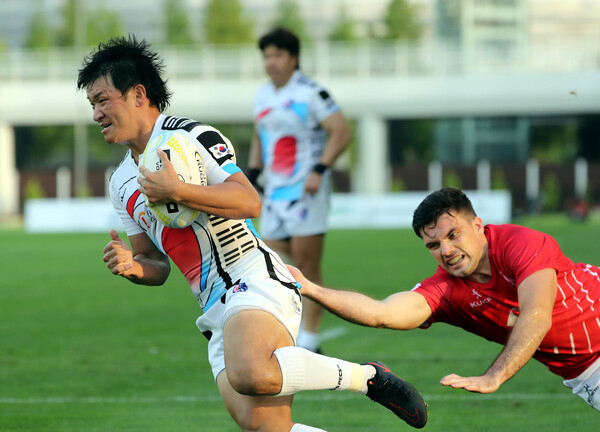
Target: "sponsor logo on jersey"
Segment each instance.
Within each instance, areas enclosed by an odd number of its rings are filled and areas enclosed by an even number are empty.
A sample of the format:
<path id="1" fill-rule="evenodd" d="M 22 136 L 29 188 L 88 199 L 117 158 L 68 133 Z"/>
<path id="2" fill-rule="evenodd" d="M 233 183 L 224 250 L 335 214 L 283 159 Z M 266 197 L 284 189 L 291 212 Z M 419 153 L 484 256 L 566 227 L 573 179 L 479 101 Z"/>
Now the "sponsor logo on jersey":
<path id="1" fill-rule="evenodd" d="M 476 301 L 471 302 L 470 305 L 471 308 L 477 308 L 481 306 L 492 302 L 492 298 L 490 297 L 485 297 L 477 291 L 474 289 L 472 289 L 472 293 L 473 295 L 476 299 Z"/>
<path id="2" fill-rule="evenodd" d="M 241 283 L 236 285 L 232 288 L 232 292 L 235 293 L 246 292 L 248 289 L 247 284 L 243 282 Z"/>
<path id="3" fill-rule="evenodd" d="M 292 300 L 292 306 L 296 314 L 301 315 L 302 313 L 301 305 L 300 304 L 296 299 L 296 297 L 293 297 Z"/>

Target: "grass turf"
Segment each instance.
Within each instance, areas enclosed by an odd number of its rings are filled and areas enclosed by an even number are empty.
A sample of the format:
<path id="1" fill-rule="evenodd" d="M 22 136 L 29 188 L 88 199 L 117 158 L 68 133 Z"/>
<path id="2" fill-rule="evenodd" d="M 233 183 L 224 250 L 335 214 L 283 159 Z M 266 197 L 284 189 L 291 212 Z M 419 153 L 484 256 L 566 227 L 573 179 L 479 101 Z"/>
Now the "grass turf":
<path id="1" fill-rule="evenodd" d="M 0 260 L 2 271 L 0 289 L 0 431 L 54 432 L 135 431 L 238 431 L 221 402 L 206 359 L 206 342 L 193 324 L 200 311 L 184 279 L 174 266 L 169 281 L 162 287 L 137 286 L 110 274 L 102 261 L 102 249 L 109 239 L 107 234 L 28 235 L 19 230 L 0 230 Z M 436 324 L 431 329 L 402 332 L 358 327 L 326 314 L 323 330 L 336 330 L 341 335 L 322 344 L 326 354 L 358 362 L 381 360 L 420 389 L 431 407 L 427 431 L 587 431 L 600 429 L 600 416 L 561 384 L 561 379 L 533 360 L 495 394 L 479 395 L 439 386 L 439 378 L 451 372 L 470 375 L 482 373 L 502 348 L 448 325 Z M 377 298 L 410 288 L 433 271 L 435 265 L 423 246 L 410 230 L 334 231 L 328 235 L 324 261 L 326 285 L 363 291 Z M 411 429 L 389 412 L 361 395 L 344 392 L 316 391 L 296 395 L 293 420 L 331 431 L 391 431 Z M 575 260 L 600 264 L 600 223 L 592 221 L 575 225 L 561 216 L 517 221 L 555 235 L 565 252 Z"/>

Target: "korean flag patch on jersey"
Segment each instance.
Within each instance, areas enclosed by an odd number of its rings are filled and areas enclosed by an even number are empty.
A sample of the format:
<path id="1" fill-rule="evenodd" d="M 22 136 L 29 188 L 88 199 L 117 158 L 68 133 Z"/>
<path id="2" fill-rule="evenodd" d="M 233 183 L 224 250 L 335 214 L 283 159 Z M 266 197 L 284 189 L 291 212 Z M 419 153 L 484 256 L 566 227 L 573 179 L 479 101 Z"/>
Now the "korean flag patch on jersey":
<path id="1" fill-rule="evenodd" d="M 213 130 L 209 130 L 204 132 L 197 137 L 198 140 L 218 163 L 221 166 L 227 159 L 233 159 L 233 153 L 220 133 Z"/>
<path id="2" fill-rule="evenodd" d="M 225 144 L 217 144 L 209 148 L 209 150 L 212 154 L 215 159 L 220 159 L 230 154 L 230 152 L 228 148 Z"/>

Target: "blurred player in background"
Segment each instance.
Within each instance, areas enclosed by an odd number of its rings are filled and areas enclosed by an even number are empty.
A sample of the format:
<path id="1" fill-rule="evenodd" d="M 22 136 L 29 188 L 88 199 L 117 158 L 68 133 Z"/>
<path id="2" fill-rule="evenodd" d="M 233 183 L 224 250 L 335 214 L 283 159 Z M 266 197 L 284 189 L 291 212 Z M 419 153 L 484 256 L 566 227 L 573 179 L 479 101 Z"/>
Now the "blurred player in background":
<path id="1" fill-rule="evenodd" d="M 249 219 L 260 215 L 260 201 L 258 193 L 235 163 L 235 154 L 230 142 L 214 128 L 194 120 L 161 114 L 169 104 L 170 93 L 161 75 L 163 63 L 145 42 L 131 37 L 111 39 L 85 58 L 78 75 L 77 88 L 85 89 L 93 111 L 93 118 L 99 125 L 107 143 L 125 145 L 128 150 L 122 162 L 111 176 L 110 185 L 111 200 L 124 225 L 130 246 L 113 229 L 110 233 L 111 241 L 105 246 L 103 259 L 112 273 L 141 285 L 162 285 L 170 273 L 170 257 L 184 274 L 203 311 L 196 324 L 208 340 L 209 361 L 222 398 L 231 416 L 243 431 L 318 431 L 322 430 L 293 422 L 291 418 L 292 394 L 304 390 L 332 389 L 360 392 L 383 405 L 414 427 L 423 427 L 427 420 L 426 405 L 416 389 L 396 376 L 380 363 L 357 364 L 317 354 L 294 345 L 301 319 L 302 304 L 298 287 L 285 265 L 257 236 Z M 164 151 L 157 151 L 164 167 L 155 173 L 137 164 L 151 137 L 165 130 L 177 130 L 195 145 L 205 164 L 208 187 L 181 182 Z M 190 226 L 180 229 L 167 228 L 154 218 L 144 200 L 144 193 L 150 202 L 177 202 L 204 212 Z"/>
<path id="2" fill-rule="evenodd" d="M 264 182 L 264 193 L 260 229 L 261 238 L 285 260 L 291 260 L 308 278 L 322 284 L 321 264 L 331 191 L 331 166 L 350 143 L 351 134 L 347 123 L 339 107 L 326 90 L 299 70 L 300 42 L 296 35 L 287 29 L 279 27 L 264 35 L 258 42 L 263 55 L 265 70 L 271 81 L 257 91 L 254 101 L 255 131 L 251 146 L 248 177 L 255 186 L 262 169 Z M 298 339 L 298 345 L 319 353 L 319 331 L 323 310 L 318 304 L 305 300 L 301 328 Z"/>
<path id="3" fill-rule="evenodd" d="M 359 293 L 326 289 L 308 281 L 293 267 L 292 274 L 302 285 L 302 294 L 312 298 L 337 315 L 349 321 L 367 326 L 406 330 L 429 327 L 433 322 L 446 322 L 505 346 L 484 375 L 465 377 L 453 374 L 442 377 L 441 384 L 474 392 L 492 393 L 520 370 L 532 357 L 547 366 L 550 371 L 564 378 L 563 382 L 595 409 L 600 410 L 600 268 L 587 264 L 574 263 L 562 253 L 557 243 L 551 236 L 526 227 L 509 224 L 485 226 L 475 212 L 470 201 L 461 190 L 446 188 L 429 195 L 414 212 L 413 227 L 439 265 L 435 274 L 415 286 L 412 290 L 393 294 L 383 301 L 377 301 Z"/>

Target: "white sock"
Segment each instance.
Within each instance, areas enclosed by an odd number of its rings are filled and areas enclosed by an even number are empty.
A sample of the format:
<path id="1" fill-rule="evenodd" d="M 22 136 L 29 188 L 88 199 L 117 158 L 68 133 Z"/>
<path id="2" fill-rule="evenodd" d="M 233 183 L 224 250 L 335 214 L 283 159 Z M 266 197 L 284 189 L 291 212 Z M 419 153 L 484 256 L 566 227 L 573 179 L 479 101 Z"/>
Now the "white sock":
<path id="1" fill-rule="evenodd" d="M 370 365 L 363 365 L 317 354 L 303 348 L 290 346 L 277 349 L 274 352 L 277 357 L 282 373 L 282 389 L 276 396 L 292 395 L 299 391 L 310 390 L 348 390 L 367 394 L 367 380 L 375 376 L 375 368 Z"/>
<path id="2" fill-rule="evenodd" d="M 295 424 L 294 424 L 290 430 L 290 432 L 327 432 L 323 430 L 309 426 L 297 423 Z"/>
<path id="3" fill-rule="evenodd" d="M 298 335 L 297 340 L 297 346 L 301 347 L 314 352 L 319 348 L 319 333 L 309 332 L 301 328 Z"/>

